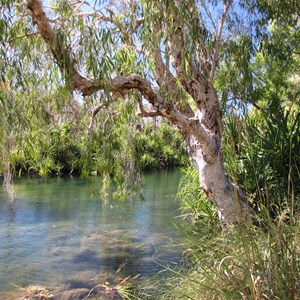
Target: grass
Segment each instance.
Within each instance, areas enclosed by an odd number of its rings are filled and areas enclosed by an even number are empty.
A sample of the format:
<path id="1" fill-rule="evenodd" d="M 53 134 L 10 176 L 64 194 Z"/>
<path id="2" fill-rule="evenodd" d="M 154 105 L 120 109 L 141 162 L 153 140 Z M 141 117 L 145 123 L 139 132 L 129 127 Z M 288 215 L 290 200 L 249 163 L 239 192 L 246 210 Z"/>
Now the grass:
<path id="1" fill-rule="evenodd" d="M 257 300 L 262 299 L 266 300 L 281 299 L 300 299 L 300 220 L 299 215 L 292 215 L 292 210 L 285 209 L 276 220 L 269 219 L 262 227 L 246 226 L 228 228 L 222 232 L 217 228 L 208 235 L 200 231 L 198 235 L 198 241 L 189 245 L 187 253 L 188 259 L 188 273 L 171 270 L 174 275 L 174 280 L 180 278 L 179 283 L 170 279 L 170 287 L 160 299 L 193 299 L 197 300 L 216 299 L 250 299 Z"/>

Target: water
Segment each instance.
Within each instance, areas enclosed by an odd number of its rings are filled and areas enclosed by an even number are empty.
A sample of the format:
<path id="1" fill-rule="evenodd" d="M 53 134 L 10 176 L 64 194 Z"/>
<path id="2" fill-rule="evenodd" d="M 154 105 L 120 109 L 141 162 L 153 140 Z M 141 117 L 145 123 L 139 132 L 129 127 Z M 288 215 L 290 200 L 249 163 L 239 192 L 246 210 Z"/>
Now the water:
<path id="1" fill-rule="evenodd" d="M 165 266 L 180 263 L 182 250 L 179 245 L 185 237 L 183 231 L 175 227 L 181 222 L 180 218 L 175 218 L 181 213 L 178 209 L 179 204 L 175 197 L 180 177 L 180 172 L 165 172 L 145 175 L 144 202 L 136 201 L 124 204 L 120 207 L 104 206 L 102 201 L 94 194 L 99 187 L 99 179 L 95 178 L 86 180 L 75 178 L 55 178 L 46 180 L 34 179 L 15 179 L 14 186 L 16 195 L 14 206 L 8 204 L 4 190 L 0 186 L 0 292 L 7 291 L 18 286 L 22 287 L 33 284 L 49 285 L 66 284 L 72 288 L 94 286 L 96 282 L 103 280 L 107 282 L 112 281 L 118 277 L 140 274 L 142 278 L 155 274 Z"/>

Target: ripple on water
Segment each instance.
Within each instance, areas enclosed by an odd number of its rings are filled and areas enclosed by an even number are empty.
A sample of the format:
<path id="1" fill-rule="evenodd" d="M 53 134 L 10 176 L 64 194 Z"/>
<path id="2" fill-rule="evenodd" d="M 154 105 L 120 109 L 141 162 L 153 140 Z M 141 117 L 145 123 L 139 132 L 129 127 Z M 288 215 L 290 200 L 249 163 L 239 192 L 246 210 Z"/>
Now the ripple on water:
<path id="1" fill-rule="evenodd" d="M 0 188 L 0 292 L 9 290 L 18 285 L 23 287 L 29 284 L 43 284 L 47 286 L 56 285 L 60 283 L 76 287 L 90 287 L 92 283 L 102 281 L 112 281 L 116 278 L 124 276 L 140 274 L 144 276 L 150 275 L 162 269 L 161 265 L 167 265 L 173 262 L 179 262 L 181 258 L 181 249 L 173 242 L 184 238 L 184 234 L 176 231 L 173 223 L 177 222 L 178 206 L 173 197 L 165 197 L 165 185 L 169 188 L 173 183 L 173 191 L 167 191 L 175 195 L 180 174 L 168 175 L 158 174 L 148 176 L 146 183 L 145 202 L 130 203 L 122 207 L 103 207 L 100 200 L 91 197 L 91 191 L 97 187 L 98 183 L 75 178 L 71 179 L 51 179 L 45 181 L 16 180 L 16 201 L 14 207 L 8 205 Z"/>

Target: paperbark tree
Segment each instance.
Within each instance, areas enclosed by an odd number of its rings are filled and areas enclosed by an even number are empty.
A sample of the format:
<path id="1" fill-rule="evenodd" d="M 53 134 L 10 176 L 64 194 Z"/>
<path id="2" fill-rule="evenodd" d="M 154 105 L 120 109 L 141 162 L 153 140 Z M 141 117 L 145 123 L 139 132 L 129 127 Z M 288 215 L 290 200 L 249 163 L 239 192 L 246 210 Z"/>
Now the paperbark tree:
<path id="1" fill-rule="evenodd" d="M 89 96 L 100 91 L 107 94 L 111 102 L 135 94 L 140 117 L 162 116 L 179 128 L 185 143 L 186 150 L 199 175 L 201 186 L 211 201 L 216 205 L 222 225 L 249 222 L 251 218 L 251 212 L 246 198 L 240 189 L 229 180 L 223 167 L 221 146 L 223 127 L 220 105 L 213 82 L 221 55 L 225 22 L 232 5 L 231 1 L 224 1 L 219 21 L 213 21 L 212 15 L 203 1 L 128 1 L 121 2 L 122 6 L 114 7 L 113 1 L 107 2 L 105 7 L 101 10 L 89 5 L 89 9 L 85 11 L 81 9 L 85 1 L 76 1 L 64 4 L 69 8 L 69 17 L 80 20 L 89 20 L 88 25 L 81 33 L 77 31 L 73 38 L 81 39 L 76 35 L 85 34 L 95 31 L 106 28 L 106 32 L 102 31 L 97 52 L 91 45 L 71 45 L 70 35 L 66 35 L 63 28 L 64 22 L 63 16 L 58 16 L 56 20 L 60 20 L 60 26 L 53 26 L 39 0 L 28 0 L 28 8 L 37 31 L 50 51 L 52 58 L 60 69 L 70 90 L 79 92 L 84 96 Z M 94 59 L 101 67 L 106 61 L 104 50 L 107 42 L 115 34 L 118 39 L 112 52 L 126 58 L 130 62 L 124 66 L 117 65 L 109 71 L 103 71 L 89 72 L 89 67 L 82 71 L 87 56 L 94 52 Z M 204 27 L 203 14 L 209 19 L 212 27 L 210 32 Z M 105 104 L 101 103 L 93 112 L 92 119 Z M 151 105 L 151 109 L 145 107 L 146 101 Z M 92 72 L 96 77 L 89 77 Z M 84 54 L 78 58 L 79 52 Z M 81 46 L 84 50 L 78 50 Z"/>

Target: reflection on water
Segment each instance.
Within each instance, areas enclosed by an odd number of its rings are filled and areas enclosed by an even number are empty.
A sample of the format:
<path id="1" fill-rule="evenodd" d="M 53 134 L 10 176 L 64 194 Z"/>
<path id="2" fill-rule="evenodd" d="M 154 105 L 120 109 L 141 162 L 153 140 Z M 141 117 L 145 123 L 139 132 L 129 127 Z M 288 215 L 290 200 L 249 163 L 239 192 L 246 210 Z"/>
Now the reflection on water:
<path id="1" fill-rule="evenodd" d="M 77 178 L 54 178 L 46 181 L 35 179 L 15 179 L 15 205 L 10 205 L 7 201 L 5 191 L 0 187 L 0 292 L 9 289 L 16 285 L 23 286 L 30 284 L 68 283 L 72 287 L 86 287 L 90 280 L 90 286 L 94 285 L 93 281 L 100 274 L 105 274 L 107 281 L 114 277 L 140 274 L 144 276 L 153 274 L 161 269 L 159 264 L 167 265 L 181 260 L 181 250 L 178 245 L 184 236 L 174 225 L 181 220 L 175 217 L 179 214 L 178 207 L 179 203 L 175 199 L 174 194 L 176 193 L 180 176 L 179 172 L 165 172 L 145 175 L 144 201 L 127 203 L 119 207 L 103 207 L 101 200 L 93 195 L 99 184 L 97 178 L 85 180 Z"/>

